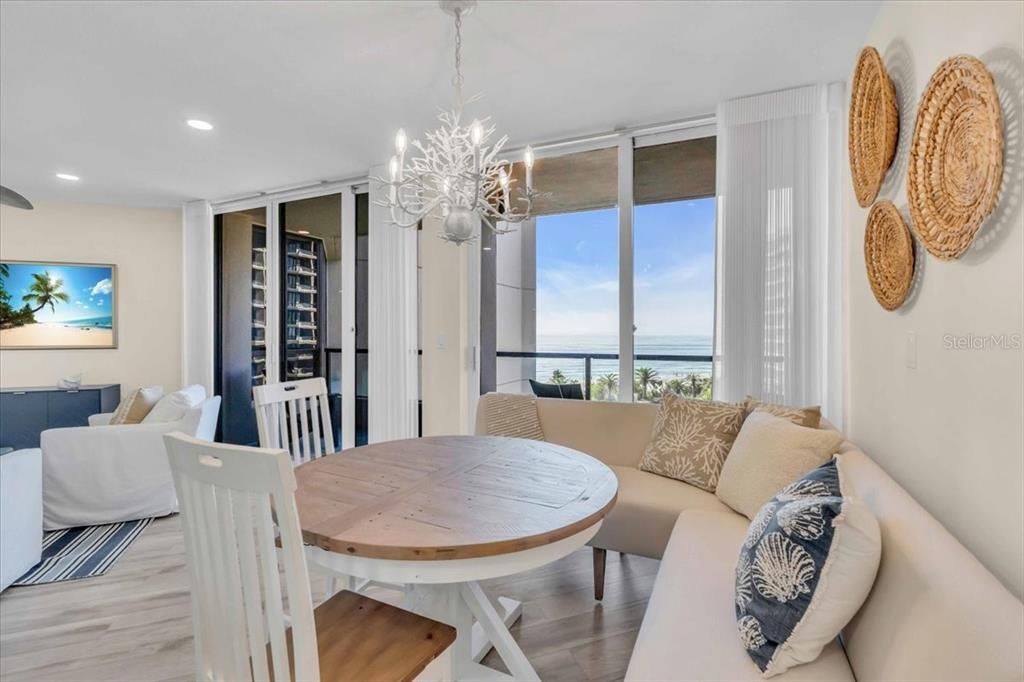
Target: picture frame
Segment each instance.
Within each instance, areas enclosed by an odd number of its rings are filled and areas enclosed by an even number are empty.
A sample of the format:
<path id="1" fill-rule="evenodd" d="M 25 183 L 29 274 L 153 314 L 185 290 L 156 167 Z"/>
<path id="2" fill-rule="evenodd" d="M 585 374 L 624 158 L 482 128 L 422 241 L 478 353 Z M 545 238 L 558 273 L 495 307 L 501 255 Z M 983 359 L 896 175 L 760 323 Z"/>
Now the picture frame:
<path id="1" fill-rule="evenodd" d="M 25 260 L 1 259 L 0 264 L 0 350 L 117 349 L 119 333 L 118 306 L 119 301 L 117 264 L 107 263 L 71 262 L 49 260 Z"/>

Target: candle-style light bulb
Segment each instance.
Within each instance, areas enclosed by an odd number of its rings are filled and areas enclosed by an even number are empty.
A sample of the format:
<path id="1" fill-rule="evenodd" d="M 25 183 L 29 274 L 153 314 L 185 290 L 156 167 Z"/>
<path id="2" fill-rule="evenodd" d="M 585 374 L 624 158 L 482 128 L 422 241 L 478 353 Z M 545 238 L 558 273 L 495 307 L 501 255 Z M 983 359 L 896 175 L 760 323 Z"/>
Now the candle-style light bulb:
<path id="1" fill-rule="evenodd" d="M 470 128 L 470 133 L 471 141 L 474 146 L 479 146 L 483 138 L 483 128 L 481 124 L 478 120 L 474 120 Z"/>
<path id="2" fill-rule="evenodd" d="M 395 139 L 395 144 L 396 150 L 398 154 L 402 154 L 406 151 L 407 145 L 407 137 L 404 129 L 399 129 L 396 134 Z"/>
<path id="3" fill-rule="evenodd" d="M 507 189 L 509 182 L 509 177 L 504 169 L 499 169 L 499 182 L 502 188 Z"/>
<path id="4" fill-rule="evenodd" d="M 524 163 L 527 169 L 532 169 L 535 161 L 534 153 L 531 146 L 527 146 L 524 152 Z"/>
<path id="5" fill-rule="evenodd" d="M 391 181 L 393 182 L 396 180 L 398 172 L 398 165 L 399 163 L 397 157 L 392 156 L 390 160 L 389 167 Z"/>

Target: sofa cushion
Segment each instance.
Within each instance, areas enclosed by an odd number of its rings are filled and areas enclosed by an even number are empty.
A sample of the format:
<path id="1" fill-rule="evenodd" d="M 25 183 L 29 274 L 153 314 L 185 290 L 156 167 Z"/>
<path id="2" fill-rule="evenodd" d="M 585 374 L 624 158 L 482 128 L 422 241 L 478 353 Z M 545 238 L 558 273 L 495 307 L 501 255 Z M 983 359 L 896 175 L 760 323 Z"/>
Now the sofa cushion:
<path id="1" fill-rule="evenodd" d="M 736 565 L 736 617 L 740 638 L 752 659 L 767 677 L 773 677 L 793 667 L 815 660 L 824 646 L 836 638 L 864 601 L 876 574 L 880 552 L 879 525 L 871 513 L 858 499 L 843 496 L 840 456 L 836 457 L 783 489 L 760 509 L 750 526 Z"/>
<path id="2" fill-rule="evenodd" d="M 746 419 L 724 465 L 715 494 L 731 508 L 752 519 L 763 505 L 784 487 L 816 467 L 828 461 L 841 445 L 842 437 L 838 432 L 803 427 L 759 409 Z"/>
<path id="3" fill-rule="evenodd" d="M 667 391 L 662 397 L 650 440 L 641 458 L 638 469 L 680 480 L 711 492 L 715 490 L 723 464 L 743 423 L 745 414 L 743 406 L 731 403 L 683 398 Z"/>
<path id="4" fill-rule="evenodd" d="M 745 416 L 748 416 L 756 410 L 760 409 L 776 416 L 784 418 L 795 424 L 811 428 L 820 428 L 822 419 L 821 411 L 819 406 L 812 406 L 800 408 L 787 406 L 764 402 L 748 396 L 744 403 Z"/>
<path id="5" fill-rule="evenodd" d="M 157 386 L 137 388 L 121 401 L 110 418 L 108 424 L 114 425 L 140 424 L 163 396 L 163 386 Z"/>
<path id="6" fill-rule="evenodd" d="M 591 545 L 637 555 L 660 558 L 680 512 L 690 509 L 700 509 L 732 512 L 713 494 L 682 482 L 638 470 L 634 467 L 612 466 L 619 483 L 617 503 L 604 520 L 601 528 L 591 541 Z"/>
<path id="7" fill-rule="evenodd" d="M 199 405 L 206 399 L 206 390 L 202 385 L 194 384 L 163 396 L 146 416 L 141 423 L 163 423 L 180 421 L 190 409 Z"/>
<path id="8" fill-rule="evenodd" d="M 748 528 L 748 520 L 730 511 L 689 510 L 680 515 L 671 534 L 636 642 L 626 675 L 626 681 L 647 682 L 654 680 L 745 681 L 762 680 L 762 672 L 749 657 L 737 637 L 734 607 L 734 563 Z M 838 640 L 832 640 L 815 661 L 789 670 L 773 679 L 781 681 L 852 681 L 854 677 Z"/>

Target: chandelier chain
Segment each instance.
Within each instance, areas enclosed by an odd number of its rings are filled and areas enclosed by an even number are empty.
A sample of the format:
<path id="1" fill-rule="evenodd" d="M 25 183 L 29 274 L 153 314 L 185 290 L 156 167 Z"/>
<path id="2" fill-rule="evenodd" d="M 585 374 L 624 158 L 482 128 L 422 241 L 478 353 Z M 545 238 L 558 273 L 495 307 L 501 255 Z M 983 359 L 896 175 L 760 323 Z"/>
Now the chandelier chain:
<path id="1" fill-rule="evenodd" d="M 462 62 L 461 56 L 462 40 L 461 30 L 462 26 L 462 10 L 455 10 L 455 75 L 453 78 L 453 83 L 455 87 L 458 107 L 461 110 L 463 103 L 463 87 L 464 79 L 461 68 Z"/>

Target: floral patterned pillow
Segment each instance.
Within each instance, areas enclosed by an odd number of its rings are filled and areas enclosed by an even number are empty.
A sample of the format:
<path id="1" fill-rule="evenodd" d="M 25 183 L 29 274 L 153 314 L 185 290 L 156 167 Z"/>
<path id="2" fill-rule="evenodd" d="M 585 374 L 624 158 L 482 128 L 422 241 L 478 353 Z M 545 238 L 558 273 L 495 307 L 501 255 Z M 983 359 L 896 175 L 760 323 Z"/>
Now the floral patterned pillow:
<path id="1" fill-rule="evenodd" d="M 873 585 L 880 558 L 881 547 L 878 523 L 869 510 L 856 499 L 843 495 L 840 454 L 834 458 L 786 487 L 760 509 L 751 522 L 736 565 L 735 608 L 740 641 L 765 677 L 777 675 L 796 665 L 813 661 L 856 613 Z"/>
<path id="2" fill-rule="evenodd" d="M 644 471 L 680 480 L 711 492 L 715 490 L 723 464 L 742 425 L 744 417 L 743 405 L 683 398 L 667 391 L 661 399 L 651 438 L 641 458 L 638 468 Z"/>

